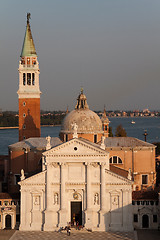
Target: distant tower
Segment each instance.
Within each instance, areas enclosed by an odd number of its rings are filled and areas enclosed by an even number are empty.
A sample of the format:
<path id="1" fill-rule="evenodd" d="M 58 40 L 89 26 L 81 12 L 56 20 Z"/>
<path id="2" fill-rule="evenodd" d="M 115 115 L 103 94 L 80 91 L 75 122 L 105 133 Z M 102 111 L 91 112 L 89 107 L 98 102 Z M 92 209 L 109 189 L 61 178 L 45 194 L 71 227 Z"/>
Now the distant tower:
<path id="1" fill-rule="evenodd" d="M 102 123 L 102 127 L 104 132 L 104 136 L 107 137 L 109 137 L 109 120 L 106 114 L 106 110 L 104 106 L 104 111 L 101 119 Z"/>
<path id="2" fill-rule="evenodd" d="M 32 137 L 40 137 L 40 96 L 41 92 L 39 86 L 39 65 L 35 48 L 31 32 L 29 20 L 30 18 L 30 13 L 27 13 L 27 23 L 25 35 L 21 54 L 21 59 L 19 63 L 19 89 L 17 93 L 18 93 L 19 103 L 19 141 Z"/>

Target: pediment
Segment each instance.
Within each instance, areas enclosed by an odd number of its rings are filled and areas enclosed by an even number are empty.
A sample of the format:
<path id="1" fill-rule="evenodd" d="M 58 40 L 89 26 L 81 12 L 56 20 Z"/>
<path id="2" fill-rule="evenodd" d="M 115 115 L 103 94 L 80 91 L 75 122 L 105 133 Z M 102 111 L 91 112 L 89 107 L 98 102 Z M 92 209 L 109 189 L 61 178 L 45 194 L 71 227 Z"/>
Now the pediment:
<path id="1" fill-rule="evenodd" d="M 45 177 L 46 171 L 42 171 L 44 172 L 41 172 L 25 179 L 19 182 L 18 184 L 21 185 L 40 185 L 45 184 Z"/>
<path id="2" fill-rule="evenodd" d="M 109 176 L 106 176 L 107 182 L 107 184 L 112 185 L 119 185 L 128 184 L 126 185 L 130 184 L 128 185 L 132 184 L 132 181 L 122 176 L 112 172 L 111 171 L 106 169 L 106 174 Z"/>
<path id="3" fill-rule="evenodd" d="M 47 157 L 54 156 L 92 156 L 108 156 L 108 153 L 104 150 L 99 147 L 99 145 L 93 143 L 85 140 L 76 138 L 55 147 L 49 150 L 44 152 L 43 155 Z"/>

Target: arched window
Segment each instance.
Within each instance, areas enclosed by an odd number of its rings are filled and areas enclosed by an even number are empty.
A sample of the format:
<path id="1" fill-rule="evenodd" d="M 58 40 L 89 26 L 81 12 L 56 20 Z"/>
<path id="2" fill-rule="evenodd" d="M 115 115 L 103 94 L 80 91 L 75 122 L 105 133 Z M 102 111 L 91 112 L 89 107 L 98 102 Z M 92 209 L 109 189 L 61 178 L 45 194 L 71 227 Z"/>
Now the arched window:
<path id="1" fill-rule="evenodd" d="M 109 163 L 114 164 L 122 164 L 122 161 L 120 157 L 116 156 L 113 156 L 109 159 Z"/>
<path id="2" fill-rule="evenodd" d="M 27 73 L 27 85 L 31 85 L 31 73 Z"/>
<path id="3" fill-rule="evenodd" d="M 26 85 L 26 75 L 27 74 L 23 73 L 23 85 Z"/>
<path id="4" fill-rule="evenodd" d="M 32 73 L 32 85 L 35 85 L 35 75 L 36 74 Z"/>

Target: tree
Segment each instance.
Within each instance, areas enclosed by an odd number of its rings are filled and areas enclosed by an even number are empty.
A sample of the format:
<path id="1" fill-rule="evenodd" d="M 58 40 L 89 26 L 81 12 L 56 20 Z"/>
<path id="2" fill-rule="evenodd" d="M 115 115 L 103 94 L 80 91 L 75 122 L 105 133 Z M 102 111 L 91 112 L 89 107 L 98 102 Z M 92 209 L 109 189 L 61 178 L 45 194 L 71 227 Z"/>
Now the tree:
<path id="1" fill-rule="evenodd" d="M 115 134 L 116 137 L 126 137 L 127 135 L 126 131 L 125 130 L 122 126 L 121 124 L 117 126 Z"/>
<path id="2" fill-rule="evenodd" d="M 112 128 L 113 127 L 109 126 L 109 137 L 113 137 Z"/>

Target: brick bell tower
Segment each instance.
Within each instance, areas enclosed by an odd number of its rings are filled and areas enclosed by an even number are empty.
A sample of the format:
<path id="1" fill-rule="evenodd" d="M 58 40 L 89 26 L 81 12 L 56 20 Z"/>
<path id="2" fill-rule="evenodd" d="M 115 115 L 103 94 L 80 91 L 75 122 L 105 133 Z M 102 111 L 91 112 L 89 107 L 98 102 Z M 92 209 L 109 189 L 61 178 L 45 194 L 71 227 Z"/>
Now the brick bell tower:
<path id="1" fill-rule="evenodd" d="M 19 63 L 19 89 L 17 93 L 18 94 L 19 102 L 19 141 L 32 137 L 40 137 L 40 96 L 41 92 L 39 86 L 39 76 L 40 72 L 39 69 L 39 65 L 35 48 L 31 32 L 30 24 L 29 21 L 30 17 L 30 13 L 27 13 L 27 23 L 25 35 L 21 54 L 21 59 Z"/>

